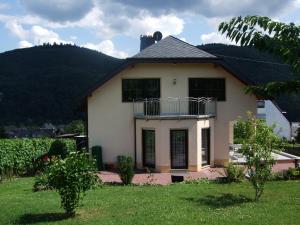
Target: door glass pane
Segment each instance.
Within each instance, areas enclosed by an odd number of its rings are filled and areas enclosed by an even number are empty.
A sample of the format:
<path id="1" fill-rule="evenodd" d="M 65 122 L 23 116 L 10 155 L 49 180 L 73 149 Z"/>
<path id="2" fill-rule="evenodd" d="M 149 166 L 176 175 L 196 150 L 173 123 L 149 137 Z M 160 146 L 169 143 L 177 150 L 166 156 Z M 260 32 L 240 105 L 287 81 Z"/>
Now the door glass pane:
<path id="1" fill-rule="evenodd" d="M 209 165 L 210 163 L 209 164 L 210 158 L 210 129 L 208 128 L 204 129 L 202 129 L 202 163 L 203 167 L 205 165 Z"/>
<path id="2" fill-rule="evenodd" d="M 187 131 L 185 130 L 173 130 L 175 131 L 171 131 L 171 167 L 175 169 L 178 168 L 187 168 Z"/>
<path id="3" fill-rule="evenodd" d="M 155 167 L 155 131 L 153 130 L 143 130 L 143 162 L 144 166 L 149 167 Z"/>

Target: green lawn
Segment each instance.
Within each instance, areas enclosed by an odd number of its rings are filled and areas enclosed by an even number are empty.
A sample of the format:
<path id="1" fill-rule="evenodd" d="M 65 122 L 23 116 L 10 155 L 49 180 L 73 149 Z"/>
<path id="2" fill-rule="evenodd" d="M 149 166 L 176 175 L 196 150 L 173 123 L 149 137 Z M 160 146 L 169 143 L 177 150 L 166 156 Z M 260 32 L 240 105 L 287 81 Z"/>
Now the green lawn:
<path id="1" fill-rule="evenodd" d="M 75 218 L 65 218 L 60 205 L 58 194 L 52 191 L 38 192 L 32 192 L 33 178 L 20 178 L 0 184 L 0 224 L 85 224 L 102 224 L 109 225 L 126 224 L 130 225 L 143 224 L 167 225 L 215 224 L 230 225 L 239 224 L 278 224 L 287 225 L 300 223 L 300 181 L 291 181 L 271 182 L 267 184 L 265 193 L 259 203 L 252 202 L 253 192 L 252 187 L 246 182 L 239 184 L 180 184 L 165 186 L 131 186 L 127 187 L 119 186 L 106 186 L 88 192 Z"/>

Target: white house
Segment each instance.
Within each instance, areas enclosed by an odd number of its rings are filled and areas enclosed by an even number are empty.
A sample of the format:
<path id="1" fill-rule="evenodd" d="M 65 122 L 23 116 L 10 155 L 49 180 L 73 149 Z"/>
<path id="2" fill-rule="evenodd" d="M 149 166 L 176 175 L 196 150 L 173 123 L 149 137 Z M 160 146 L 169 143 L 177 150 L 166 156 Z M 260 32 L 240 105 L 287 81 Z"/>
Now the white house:
<path id="1" fill-rule="evenodd" d="M 89 146 L 101 145 L 103 150 L 103 159 L 105 163 L 116 163 L 117 155 L 128 155 L 133 157 L 138 168 L 151 167 L 160 172 L 166 172 L 176 169 L 186 169 L 190 171 L 198 171 L 206 165 L 224 165 L 229 159 L 229 146 L 233 141 L 233 123 L 240 116 L 245 118 L 247 110 L 256 113 L 256 97 L 245 94 L 244 87 L 250 83 L 231 71 L 227 66 L 223 64 L 222 59 L 197 48 L 172 36 L 168 36 L 144 49 L 133 57 L 126 59 L 126 63 L 113 73 L 106 76 L 87 96 L 88 134 Z"/>
<path id="2" fill-rule="evenodd" d="M 276 134 L 281 137 L 284 137 L 290 140 L 292 136 L 292 131 L 291 124 L 287 118 L 285 117 L 286 112 L 279 108 L 279 107 L 276 103 L 276 102 L 269 100 L 260 100 L 259 102 L 258 100 L 257 116 L 260 118 L 265 119 L 267 124 L 271 126 L 275 125 L 274 132 Z"/>

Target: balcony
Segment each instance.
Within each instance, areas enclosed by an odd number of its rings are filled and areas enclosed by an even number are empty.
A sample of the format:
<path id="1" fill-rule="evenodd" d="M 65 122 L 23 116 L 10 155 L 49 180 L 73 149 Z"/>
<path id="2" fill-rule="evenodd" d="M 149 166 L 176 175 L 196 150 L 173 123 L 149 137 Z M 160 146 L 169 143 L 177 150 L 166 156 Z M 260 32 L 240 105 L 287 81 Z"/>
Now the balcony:
<path id="1" fill-rule="evenodd" d="M 135 118 L 150 119 L 187 119 L 215 117 L 216 115 L 216 100 L 213 98 L 208 98 L 204 97 L 198 98 L 187 97 L 179 98 L 172 98 L 170 97 L 166 99 L 142 99 L 133 101 L 133 112 Z"/>

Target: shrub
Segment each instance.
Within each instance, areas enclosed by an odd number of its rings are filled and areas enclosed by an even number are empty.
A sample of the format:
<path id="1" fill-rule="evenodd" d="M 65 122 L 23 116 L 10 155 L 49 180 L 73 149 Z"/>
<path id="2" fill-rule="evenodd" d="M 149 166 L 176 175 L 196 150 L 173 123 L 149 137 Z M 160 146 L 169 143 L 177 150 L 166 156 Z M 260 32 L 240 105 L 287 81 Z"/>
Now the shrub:
<path id="1" fill-rule="evenodd" d="M 49 156 L 60 156 L 61 158 L 65 158 L 67 156 L 68 152 L 67 146 L 65 142 L 62 141 L 64 140 L 54 140 L 56 141 L 52 142 L 51 146 L 47 154 Z"/>
<path id="2" fill-rule="evenodd" d="M 61 198 L 61 205 L 69 216 L 73 216 L 75 214 L 75 210 L 79 205 L 80 200 L 82 199 L 86 191 L 87 191 L 95 186 L 99 178 L 97 176 L 94 163 L 91 162 L 86 154 L 77 152 L 71 152 L 65 159 L 61 159 L 54 161 L 52 165 L 48 169 L 46 173 L 48 181 L 48 185 L 59 193 Z"/>
<path id="3" fill-rule="evenodd" d="M 234 163 L 229 163 L 227 167 L 225 168 L 226 178 L 227 182 L 241 182 L 244 178 L 244 167 L 239 165 L 235 165 Z"/>
<path id="4" fill-rule="evenodd" d="M 286 172 L 288 171 L 280 171 L 272 173 L 269 180 L 273 181 L 284 180 L 286 179 Z"/>
<path id="5" fill-rule="evenodd" d="M 134 167 L 132 158 L 129 155 L 128 157 L 122 155 L 117 157 L 118 163 L 118 171 L 121 181 L 122 179 L 123 184 L 127 185 L 132 183 L 132 181 L 134 174 Z"/>
<path id="6" fill-rule="evenodd" d="M 0 181 L 8 177 L 15 175 L 20 175 L 33 174 L 43 166 L 42 156 L 44 156 L 49 150 L 55 139 L 45 138 L 43 139 L 36 138 L 32 139 L 0 139 Z M 76 149 L 76 145 L 74 140 L 64 139 L 63 142 L 66 143 L 67 147 L 70 151 L 74 151 Z"/>
<path id="7" fill-rule="evenodd" d="M 35 176 L 35 180 L 33 188 L 34 191 L 42 191 L 52 189 L 50 185 L 49 186 L 48 175 L 47 173 L 42 173 L 42 174 L 36 177 Z"/>
<path id="8" fill-rule="evenodd" d="M 290 168 L 287 170 L 286 177 L 288 179 L 300 179 L 300 168 Z"/>

